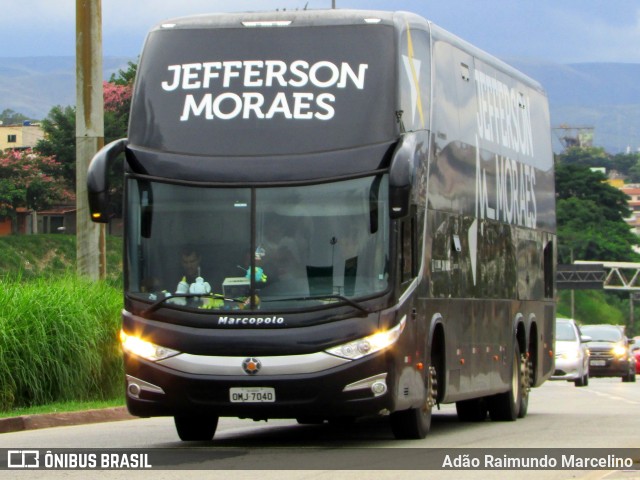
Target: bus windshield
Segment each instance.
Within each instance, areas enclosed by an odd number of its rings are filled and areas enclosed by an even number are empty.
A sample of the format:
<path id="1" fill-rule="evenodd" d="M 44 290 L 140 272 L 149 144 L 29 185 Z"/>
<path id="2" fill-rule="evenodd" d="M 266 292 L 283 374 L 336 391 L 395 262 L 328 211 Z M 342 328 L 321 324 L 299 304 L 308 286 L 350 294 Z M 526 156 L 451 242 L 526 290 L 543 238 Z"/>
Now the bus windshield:
<path id="1" fill-rule="evenodd" d="M 263 310 L 284 310 L 338 302 L 340 297 L 357 298 L 379 294 L 387 289 L 389 249 L 387 177 L 381 175 L 338 182 L 314 185 L 261 188 L 215 188 L 161 183 L 130 177 L 127 182 L 128 222 L 126 232 L 126 292 L 131 297 L 153 302 L 164 299 L 163 307 L 195 309 L 228 310 L 248 308 L 253 288 L 254 307 Z"/>

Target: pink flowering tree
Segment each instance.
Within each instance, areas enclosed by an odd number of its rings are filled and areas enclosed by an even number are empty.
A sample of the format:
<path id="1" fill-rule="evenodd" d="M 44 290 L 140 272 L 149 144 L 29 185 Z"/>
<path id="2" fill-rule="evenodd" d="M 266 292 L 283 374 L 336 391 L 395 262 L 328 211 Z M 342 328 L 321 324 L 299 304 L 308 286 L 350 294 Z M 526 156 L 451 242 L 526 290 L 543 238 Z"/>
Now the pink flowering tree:
<path id="1" fill-rule="evenodd" d="M 123 85 L 105 81 L 103 83 L 104 108 L 106 112 L 117 112 L 128 111 L 130 105 L 132 92 L 132 88 L 131 84 L 127 84 Z"/>
<path id="2" fill-rule="evenodd" d="M 126 137 L 128 124 L 129 112 L 131 103 L 132 89 L 132 84 L 121 84 L 105 81 L 103 84 L 104 108 L 105 130 L 105 143 L 118 138 Z"/>
<path id="3" fill-rule="evenodd" d="M 18 208 L 22 207 L 32 210 L 41 210 L 59 202 L 73 199 L 73 195 L 65 187 L 64 181 L 60 174 L 62 165 L 52 157 L 42 156 L 34 153 L 30 150 L 18 151 L 0 152 L 0 216 L 11 218 L 16 232 L 16 213 Z"/>
<path id="4" fill-rule="evenodd" d="M 129 115 L 133 86 L 137 70 L 137 64 L 133 62 L 128 62 L 128 66 L 126 70 L 119 70 L 117 75 L 114 73 L 108 81 L 103 82 L 103 86 L 105 131 L 105 144 L 113 140 L 126 137 L 127 133 Z"/>

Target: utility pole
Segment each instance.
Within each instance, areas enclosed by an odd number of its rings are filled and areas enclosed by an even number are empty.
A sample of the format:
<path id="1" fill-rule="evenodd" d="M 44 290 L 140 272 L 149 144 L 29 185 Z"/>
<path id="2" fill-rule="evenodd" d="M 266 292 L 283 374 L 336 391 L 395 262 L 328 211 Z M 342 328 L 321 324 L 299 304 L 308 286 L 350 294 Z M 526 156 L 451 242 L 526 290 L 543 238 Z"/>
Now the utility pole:
<path id="1" fill-rule="evenodd" d="M 96 224 L 90 221 L 87 188 L 87 172 L 89 163 L 93 156 L 104 144 L 104 137 L 102 51 L 102 29 L 101 0 L 76 0 L 76 157 L 77 247 L 77 274 L 95 280 L 106 277 L 105 231 L 103 224 Z"/>

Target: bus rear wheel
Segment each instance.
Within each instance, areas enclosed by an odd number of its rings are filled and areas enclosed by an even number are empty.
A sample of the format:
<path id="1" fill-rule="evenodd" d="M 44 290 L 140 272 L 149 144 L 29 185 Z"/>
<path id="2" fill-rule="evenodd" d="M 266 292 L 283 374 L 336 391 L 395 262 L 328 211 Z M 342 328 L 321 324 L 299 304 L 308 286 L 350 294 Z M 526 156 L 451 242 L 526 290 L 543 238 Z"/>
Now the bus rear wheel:
<path id="1" fill-rule="evenodd" d="M 533 366 L 528 354 L 525 353 L 520 356 L 521 393 L 521 397 L 518 415 L 518 418 L 522 418 L 526 417 L 528 410 L 529 397 L 532 383 Z"/>
<path id="2" fill-rule="evenodd" d="M 527 401 L 523 402 L 523 375 L 519 345 L 515 342 L 511 373 L 510 389 L 508 391 L 489 397 L 488 402 L 489 415 L 492 421 L 515 421 L 520 414 L 521 407 L 527 409 Z"/>
<path id="3" fill-rule="evenodd" d="M 183 441 L 209 441 L 213 439 L 218 423 L 218 416 L 210 417 L 188 416 L 175 416 L 174 421 L 179 438 Z"/>

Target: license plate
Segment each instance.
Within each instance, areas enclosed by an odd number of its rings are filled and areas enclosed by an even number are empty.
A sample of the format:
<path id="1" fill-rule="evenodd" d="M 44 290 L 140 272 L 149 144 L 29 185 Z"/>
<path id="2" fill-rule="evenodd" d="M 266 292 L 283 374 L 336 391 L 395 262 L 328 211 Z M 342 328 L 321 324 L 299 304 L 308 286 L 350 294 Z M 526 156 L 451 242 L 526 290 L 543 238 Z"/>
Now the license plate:
<path id="1" fill-rule="evenodd" d="M 606 361 L 604 360 L 590 360 L 590 365 L 595 366 L 604 366 L 606 365 Z"/>
<path id="2" fill-rule="evenodd" d="M 275 402 L 275 389 L 270 387 L 239 387 L 235 388 L 230 388 L 230 401 L 233 403 L 266 403 Z"/>

